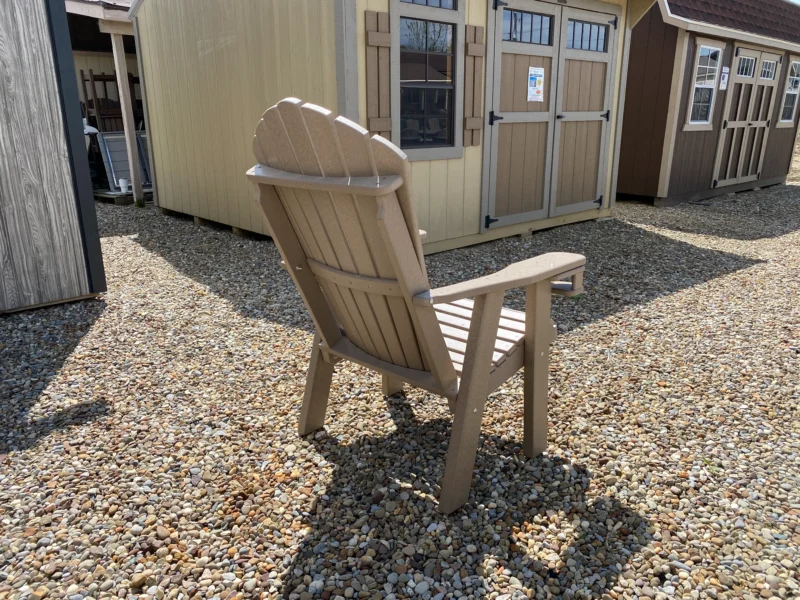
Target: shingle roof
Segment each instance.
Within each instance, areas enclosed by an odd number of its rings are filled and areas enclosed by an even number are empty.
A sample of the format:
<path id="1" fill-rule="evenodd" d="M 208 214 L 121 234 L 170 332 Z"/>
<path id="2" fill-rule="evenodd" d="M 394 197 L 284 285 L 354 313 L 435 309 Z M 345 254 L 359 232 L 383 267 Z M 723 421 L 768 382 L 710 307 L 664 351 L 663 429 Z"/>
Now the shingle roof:
<path id="1" fill-rule="evenodd" d="M 787 0 L 667 0 L 671 13 L 675 16 L 723 27 L 735 29 L 763 36 L 800 44 L 800 5 L 791 3 Z"/>

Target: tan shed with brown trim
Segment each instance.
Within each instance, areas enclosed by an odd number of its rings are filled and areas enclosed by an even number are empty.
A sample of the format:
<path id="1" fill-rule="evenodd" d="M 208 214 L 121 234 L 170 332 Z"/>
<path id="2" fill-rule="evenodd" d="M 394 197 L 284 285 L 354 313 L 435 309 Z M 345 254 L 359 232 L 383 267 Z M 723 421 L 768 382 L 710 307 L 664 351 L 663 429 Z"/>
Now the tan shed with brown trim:
<path id="1" fill-rule="evenodd" d="M 427 232 L 425 252 L 435 252 L 562 224 L 611 215 L 616 185 L 616 159 L 620 129 L 619 114 L 627 48 L 628 0 L 507 0 L 264 0 L 137 0 L 131 10 L 138 31 L 152 130 L 152 146 L 161 207 L 268 234 L 243 173 L 248 166 L 249 127 L 267 107 L 290 95 L 330 108 L 400 146 L 411 160 L 413 189 L 421 227 Z M 640 2 L 630 3 L 635 19 Z"/>

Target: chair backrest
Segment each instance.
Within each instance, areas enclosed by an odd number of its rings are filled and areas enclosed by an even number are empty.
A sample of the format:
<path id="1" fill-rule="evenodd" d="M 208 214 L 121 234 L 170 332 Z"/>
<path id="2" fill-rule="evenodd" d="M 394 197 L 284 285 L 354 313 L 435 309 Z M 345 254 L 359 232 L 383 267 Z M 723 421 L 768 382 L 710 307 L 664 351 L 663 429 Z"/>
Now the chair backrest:
<path id="1" fill-rule="evenodd" d="M 371 138 L 364 128 L 323 108 L 289 97 L 266 111 L 256 128 L 253 147 L 258 162 L 276 176 L 274 187 L 262 184 L 262 204 L 275 240 L 291 270 L 288 246 L 298 246 L 316 281 L 293 277 L 326 343 L 333 348 L 337 342 L 320 327 L 327 307 L 312 298 L 322 293 L 344 336 L 357 348 L 387 364 L 431 373 L 438 387 L 453 391 L 457 378 L 432 307 L 415 306 L 412 297 L 429 289 L 418 226 L 410 190 L 410 168 L 405 155 L 395 146 L 379 136 Z M 376 185 L 382 176 L 399 176 L 403 184 L 385 194 L 347 186 L 348 178 L 371 178 Z M 324 178 L 343 178 L 340 185 L 328 185 L 322 180 L 305 179 L 303 186 L 280 178 L 282 173 Z M 272 187 L 277 193 L 276 204 L 266 205 L 264 198 Z M 305 266 L 295 263 L 294 268 L 299 273 Z M 289 222 L 291 233 L 283 225 Z"/>

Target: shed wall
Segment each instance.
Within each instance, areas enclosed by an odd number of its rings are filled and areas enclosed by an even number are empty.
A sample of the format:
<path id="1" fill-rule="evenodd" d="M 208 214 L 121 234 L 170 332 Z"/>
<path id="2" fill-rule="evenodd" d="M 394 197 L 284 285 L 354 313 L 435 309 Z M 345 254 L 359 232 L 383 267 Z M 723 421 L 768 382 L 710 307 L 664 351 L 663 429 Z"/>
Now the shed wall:
<path id="1" fill-rule="evenodd" d="M 148 107 L 160 206 L 267 235 L 268 227 L 244 173 L 254 162 L 251 146 L 254 128 L 264 110 L 288 95 L 337 110 L 336 56 L 333 0 L 293 0 L 289 2 L 266 2 L 259 0 L 161 0 L 145 2 L 138 11 L 142 67 L 147 87 Z"/>
<path id="2" fill-rule="evenodd" d="M 718 95 L 714 107 L 713 129 L 708 131 L 682 131 L 686 120 L 690 91 L 694 75 L 695 58 L 697 50 L 696 35 L 691 33 L 688 40 L 687 60 L 681 92 L 680 108 L 675 116 L 678 120 L 676 132 L 669 188 L 669 197 L 678 196 L 711 189 L 717 148 L 723 117 L 723 112 L 727 91 L 717 91 Z M 724 40 L 725 46 L 722 65 L 730 65 L 733 51 L 733 42 Z"/>
<path id="3" fill-rule="evenodd" d="M 25 3 L 0 1 L 0 62 L 3 66 L 3 85 L 0 89 L 0 312 L 74 298 L 89 294 L 90 290 L 58 80 L 45 0 L 33 0 Z"/>
<path id="4" fill-rule="evenodd" d="M 673 70 L 678 32 L 676 27 L 664 23 L 658 5 L 654 5 L 634 28 L 632 33 L 627 85 L 625 93 L 625 111 L 619 161 L 618 189 L 619 193 L 653 197 L 657 196 L 664 140 L 666 130 Z"/>

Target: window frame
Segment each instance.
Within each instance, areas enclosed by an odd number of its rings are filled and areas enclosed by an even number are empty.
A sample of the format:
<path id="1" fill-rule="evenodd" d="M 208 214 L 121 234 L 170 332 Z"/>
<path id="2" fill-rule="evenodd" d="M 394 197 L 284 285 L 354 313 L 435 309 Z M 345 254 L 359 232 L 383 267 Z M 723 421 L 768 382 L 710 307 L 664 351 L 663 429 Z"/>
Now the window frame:
<path id="1" fill-rule="evenodd" d="M 724 58 L 726 47 L 726 43 L 718 40 L 697 37 L 695 40 L 695 51 L 692 66 L 690 83 L 688 91 L 688 101 L 684 127 L 682 131 L 710 131 L 714 129 L 714 114 L 719 93 L 719 84 L 722 71 L 724 65 Z M 701 51 L 703 47 L 719 51 L 720 55 L 713 86 L 711 88 L 713 91 L 709 113 L 709 120 L 705 122 L 691 120 L 695 91 L 697 87 L 696 81 Z M 732 68 L 729 77 L 732 77 Z"/>
<path id="2" fill-rule="evenodd" d="M 800 69 L 800 56 L 796 55 L 790 55 L 787 63 L 786 74 L 783 84 L 783 91 L 780 98 L 780 102 L 777 108 L 778 112 L 775 128 L 791 128 L 795 126 L 798 112 L 798 105 L 800 105 L 800 91 L 797 95 L 798 97 L 795 103 L 793 115 L 791 120 L 782 120 L 782 114 L 788 91 L 789 80 L 791 76 L 792 65 L 797 64 Z"/>
<path id="3" fill-rule="evenodd" d="M 391 141 L 403 150 L 410 161 L 446 160 L 462 158 L 464 154 L 463 139 L 464 118 L 463 114 L 464 106 L 465 24 L 465 0 L 456 0 L 456 10 L 407 3 L 400 0 L 391 0 L 390 9 L 391 52 L 391 114 L 392 124 Z M 408 18 L 452 24 L 454 28 L 455 43 L 453 50 L 454 103 L 453 108 L 453 145 L 430 148 L 402 148 L 400 137 L 401 106 L 400 83 L 400 18 Z"/>

